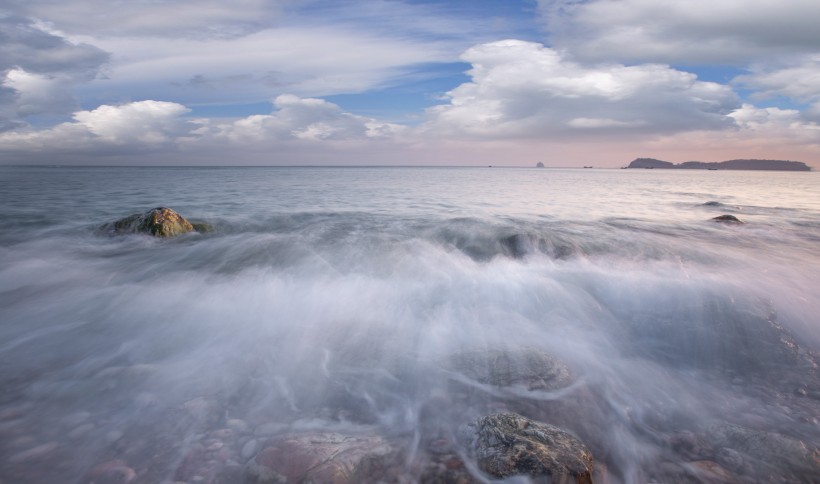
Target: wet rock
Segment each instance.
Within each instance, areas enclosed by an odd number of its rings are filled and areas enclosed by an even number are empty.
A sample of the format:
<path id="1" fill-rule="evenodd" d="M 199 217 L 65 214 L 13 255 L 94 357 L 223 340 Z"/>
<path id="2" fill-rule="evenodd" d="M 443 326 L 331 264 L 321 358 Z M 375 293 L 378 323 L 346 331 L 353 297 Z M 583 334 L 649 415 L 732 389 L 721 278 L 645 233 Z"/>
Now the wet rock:
<path id="1" fill-rule="evenodd" d="M 42 444 L 15 454 L 8 458 L 8 463 L 17 463 L 28 462 L 38 460 L 46 457 L 53 453 L 59 446 L 56 442 L 50 442 L 48 443 Z"/>
<path id="2" fill-rule="evenodd" d="M 211 426 L 219 420 L 221 409 L 217 402 L 204 397 L 199 397 L 189 400 L 182 404 L 181 408 L 196 422 Z"/>
<path id="3" fill-rule="evenodd" d="M 253 433 L 257 436 L 270 436 L 280 432 L 286 427 L 282 424 L 273 422 L 268 422 L 260 425 L 255 428 Z"/>
<path id="4" fill-rule="evenodd" d="M 95 425 L 91 423 L 87 423 L 76 427 L 68 433 L 68 438 L 75 440 L 81 438 L 86 435 L 94 429 Z"/>
<path id="5" fill-rule="evenodd" d="M 574 377 L 568 367 L 560 361 L 549 355 L 539 350 L 530 348 L 519 351 L 511 351 L 494 349 L 488 350 L 476 350 L 459 353 L 451 357 L 451 367 L 460 374 L 472 380 L 497 387 L 505 387 L 522 386 L 529 390 L 554 390 L 566 387 L 573 383 Z"/>
<path id="6" fill-rule="evenodd" d="M 481 470 L 496 478 L 505 478 L 517 475 L 549 476 L 553 484 L 563 483 L 592 484 L 593 457 L 582 442 L 565 431 L 550 425 L 534 421 L 513 413 L 502 413 L 479 418 L 461 429 L 461 438 L 470 455 L 475 458 Z"/>
<path id="7" fill-rule="evenodd" d="M 255 483 L 322 482 L 341 484 L 377 481 L 379 475 L 394 452 L 393 447 L 381 437 L 373 435 L 348 435 L 332 432 L 282 435 L 269 440 L 265 446 L 245 467 L 246 482 Z"/>
<path id="8" fill-rule="evenodd" d="M 215 227 L 211 224 L 203 222 L 191 222 L 194 231 L 201 233 L 210 233 L 215 231 Z"/>
<path id="9" fill-rule="evenodd" d="M 233 440 L 235 433 L 233 429 L 227 428 L 218 429 L 213 431 L 209 434 L 212 438 L 224 441 L 229 441 Z"/>
<path id="10" fill-rule="evenodd" d="M 249 424 L 243 420 L 239 419 L 229 419 L 226 423 L 227 427 L 233 430 L 238 434 L 242 435 L 243 434 L 247 434 L 251 433 L 251 428 Z"/>
<path id="11" fill-rule="evenodd" d="M 258 441 L 254 439 L 251 439 L 242 446 L 240 454 L 243 460 L 247 460 L 251 458 L 256 452 L 258 447 Z"/>
<path id="12" fill-rule="evenodd" d="M 4 421 L 13 420 L 23 417 L 25 414 L 23 407 L 10 407 L 0 410 L 0 421 Z"/>
<path id="13" fill-rule="evenodd" d="M 778 433 L 755 430 L 731 424 L 719 424 L 709 428 L 706 432 L 717 450 L 717 460 L 728 467 L 758 474 L 756 477 L 765 480 L 784 477 L 800 482 L 805 478 L 820 476 L 820 450 L 816 447 L 809 448 L 803 441 Z"/>
<path id="14" fill-rule="evenodd" d="M 74 427 L 78 426 L 86 422 L 90 418 L 91 414 L 86 411 L 81 411 L 69 415 L 64 418 L 63 421 L 67 426 Z"/>
<path id="15" fill-rule="evenodd" d="M 694 461 L 687 464 L 686 468 L 693 477 L 697 478 L 699 482 L 712 484 L 737 482 L 737 477 L 714 461 L 703 460 L 701 461 Z"/>
<path id="16" fill-rule="evenodd" d="M 193 231 L 195 230 L 193 225 L 183 217 L 173 210 L 166 207 L 158 207 L 141 214 L 135 214 L 112 223 L 104 228 L 111 230 L 116 233 L 139 233 L 151 235 L 157 237 L 171 237 Z"/>
<path id="17" fill-rule="evenodd" d="M 178 466 L 174 474 L 174 479 L 191 483 L 196 482 L 206 484 L 223 484 L 241 482 L 241 466 L 234 460 L 235 454 L 221 442 L 205 440 L 204 444 L 194 444 L 188 449 Z"/>
<path id="18" fill-rule="evenodd" d="M 136 476 L 136 472 L 123 461 L 119 460 L 113 460 L 98 465 L 91 469 L 88 474 L 88 480 L 89 484 L 126 484 L 134 480 Z"/>
<path id="19" fill-rule="evenodd" d="M 734 224 L 741 224 L 745 223 L 733 215 L 725 214 L 712 218 L 711 220 L 716 222 Z"/>

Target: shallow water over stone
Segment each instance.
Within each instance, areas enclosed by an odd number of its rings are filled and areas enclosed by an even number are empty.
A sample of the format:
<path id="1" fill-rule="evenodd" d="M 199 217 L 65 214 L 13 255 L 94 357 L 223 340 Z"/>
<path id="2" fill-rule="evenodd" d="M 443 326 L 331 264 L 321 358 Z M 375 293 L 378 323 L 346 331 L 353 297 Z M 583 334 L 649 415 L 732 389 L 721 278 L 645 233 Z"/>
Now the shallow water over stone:
<path id="1" fill-rule="evenodd" d="M 224 168 L 0 168 L 0 483 L 90 482 L 260 482 L 260 471 L 303 477 L 316 457 L 327 464 L 321 469 L 349 482 L 485 482 L 490 478 L 458 437 L 466 425 L 488 415 L 512 412 L 573 434 L 592 452 L 595 482 L 810 482 L 818 473 L 820 390 L 815 352 L 820 348 L 820 184 L 815 173 L 693 172 L 610 170 Z M 211 230 L 162 239 L 136 234 L 100 235 L 98 227 L 157 206 L 170 206 L 186 218 L 209 224 Z M 710 219 L 732 213 L 744 224 L 722 224 Z"/>

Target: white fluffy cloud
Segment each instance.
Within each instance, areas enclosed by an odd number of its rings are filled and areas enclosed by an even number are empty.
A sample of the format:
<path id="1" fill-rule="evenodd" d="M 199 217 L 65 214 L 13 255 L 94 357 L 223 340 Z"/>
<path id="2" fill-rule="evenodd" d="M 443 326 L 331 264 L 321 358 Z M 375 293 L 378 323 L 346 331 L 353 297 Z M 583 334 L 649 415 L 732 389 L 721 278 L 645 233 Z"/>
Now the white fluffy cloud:
<path id="1" fill-rule="evenodd" d="M 148 100 L 130 103 L 118 106 L 103 105 L 93 110 L 76 112 L 73 116 L 74 121 L 60 124 L 52 128 L 43 130 L 19 130 L 0 134 L 0 150 L 10 153 L 24 154 L 43 153 L 60 154 L 73 153 L 100 154 L 104 155 L 174 149 L 179 142 L 192 135 L 196 125 L 180 117 L 190 110 L 184 106 L 174 103 Z"/>
<path id="2" fill-rule="evenodd" d="M 148 152 L 168 152 L 183 151 L 204 153 L 213 149 L 241 152 L 252 151 L 295 143 L 301 146 L 392 139 L 406 128 L 345 112 L 338 106 L 322 99 L 302 98 L 292 95 L 280 95 L 274 102 L 276 110 L 268 115 L 255 115 L 229 122 L 210 122 L 204 119 L 190 119 L 184 115 L 191 110 L 177 103 L 148 100 L 114 106 L 104 105 L 92 110 L 75 112 L 72 120 L 49 129 L 39 130 L 32 129 L 13 131 L 0 134 L 0 151 L 13 155 L 24 156 L 38 153 L 67 155 L 74 154 L 109 156 L 113 154 L 130 155 Z"/>
<path id="3" fill-rule="evenodd" d="M 256 115 L 241 119 L 229 124 L 218 126 L 216 137 L 223 137 L 235 142 L 265 142 L 287 140 L 347 140 L 387 138 L 401 131 L 402 127 L 345 112 L 338 106 L 325 100 L 312 98 L 300 98 L 294 95 L 280 95 L 275 99 L 274 104 L 277 110 L 269 115 Z"/>
<path id="4" fill-rule="evenodd" d="M 817 27 L 817 20 L 820 16 L 820 3 L 815 0 L 686 0 L 540 0 L 539 5 L 549 31 L 551 44 L 570 50 L 575 56 L 588 60 L 619 60 L 623 62 L 654 62 L 698 64 L 718 62 L 726 62 L 741 65 L 752 61 L 815 52 L 820 44 L 820 31 Z"/>
<path id="5" fill-rule="evenodd" d="M 584 65 L 566 60 L 559 52 L 536 43 L 513 40 L 508 40 L 474 46 L 461 57 L 473 66 L 469 71 L 472 81 L 461 85 L 448 93 L 448 103 L 430 109 L 432 131 L 447 135 L 467 134 L 496 137 L 554 137 L 593 132 L 634 133 L 644 134 L 677 132 L 704 129 L 718 129 L 730 127 L 734 122 L 727 115 L 740 105 L 738 99 L 729 86 L 698 80 L 695 75 L 658 64 L 627 66 L 620 64 Z"/>

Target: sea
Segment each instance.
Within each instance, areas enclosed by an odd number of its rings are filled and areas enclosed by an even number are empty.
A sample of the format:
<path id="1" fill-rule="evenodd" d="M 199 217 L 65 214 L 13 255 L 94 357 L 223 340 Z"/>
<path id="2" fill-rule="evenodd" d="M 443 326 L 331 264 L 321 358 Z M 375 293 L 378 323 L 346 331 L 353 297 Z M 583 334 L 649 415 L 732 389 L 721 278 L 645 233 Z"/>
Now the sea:
<path id="1" fill-rule="evenodd" d="M 512 412 L 564 430 L 585 445 L 594 461 L 594 482 L 820 482 L 820 375 L 820 174 L 811 172 L 445 167 L 129 167 L 0 166 L 0 483 L 465 482 L 564 482 L 559 471 L 492 475 L 465 433 L 482 416 Z M 111 232 L 106 224 L 156 207 L 168 207 L 209 229 L 167 239 Z M 721 215 L 734 215 L 739 222 L 712 220 Z"/>

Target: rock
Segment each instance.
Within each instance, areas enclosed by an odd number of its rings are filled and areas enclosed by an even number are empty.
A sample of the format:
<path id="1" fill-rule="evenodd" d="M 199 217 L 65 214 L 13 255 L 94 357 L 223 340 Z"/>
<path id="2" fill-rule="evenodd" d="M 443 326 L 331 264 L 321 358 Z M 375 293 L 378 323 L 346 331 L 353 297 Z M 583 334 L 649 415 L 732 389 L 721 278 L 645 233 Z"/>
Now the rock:
<path id="1" fill-rule="evenodd" d="M 233 430 L 239 434 L 246 434 L 251 433 L 251 428 L 249 424 L 243 420 L 239 419 L 229 419 L 226 423 L 227 427 Z"/>
<path id="2" fill-rule="evenodd" d="M 203 222 L 190 222 L 194 230 L 199 233 L 209 233 L 215 231 L 215 227 L 211 224 Z"/>
<path id="3" fill-rule="evenodd" d="M 710 220 L 722 223 L 737 224 L 741 224 L 745 223 L 733 215 L 725 214 L 713 218 Z"/>
<path id="4" fill-rule="evenodd" d="M 8 463 L 17 463 L 28 462 L 45 458 L 54 452 L 59 446 L 56 442 L 50 442 L 49 443 L 45 443 L 13 455 L 8 458 Z"/>
<path id="5" fill-rule="evenodd" d="M 84 411 L 80 411 L 69 415 L 63 418 L 63 422 L 68 426 L 75 427 L 86 422 L 91 416 L 90 412 Z"/>
<path id="6" fill-rule="evenodd" d="M 114 222 L 107 227 L 111 229 L 116 233 L 141 233 L 163 238 L 171 237 L 189 232 L 194 231 L 194 226 L 183 217 L 173 210 L 165 207 L 158 207 L 141 214 L 136 214 Z"/>
<path id="7" fill-rule="evenodd" d="M 731 473 L 720 465 L 713 461 L 702 460 L 690 462 L 686 466 L 687 470 L 696 478 L 701 482 L 708 483 L 726 483 L 737 482 L 737 478 Z"/>
<path id="8" fill-rule="evenodd" d="M 258 441 L 254 439 L 251 439 L 242 446 L 240 454 L 243 460 L 248 460 L 256 453 L 258 445 Z"/>
<path id="9" fill-rule="evenodd" d="M 592 484 L 593 459 L 591 454 L 582 442 L 565 431 L 550 425 L 534 421 L 513 413 L 502 413 L 482 417 L 461 428 L 460 436 L 470 455 L 475 458 L 480 469 L 495 478 L 505 478 L 517 475 L 542 476 L 549 476 L 553 484 Z"/>
<path id="10" fill-rule="evenodd" d="M 125 484 L 131 482 L 136 476 L 136 472 L 123 461 L 119 460 L 113 460 L 98 465 L 91 469 L 88 474 L 89 484 Z"/>
<path id="11" fill-rule="evenodd" d="M 731 424 L 720 424 L 708 428 L 707 434 L 718 451 L 718 461 L 731 468 L 739 469 L 747 464 L 763 480 L 767 481 L 771 478 L 787 477 L 798 482 L 811 477 L 820 475 L 820 450 L 816 447 L 810 448 L 802 441 L 778 433 L 755 430 Z"/>
<path id="12" fill-rule="evenodd" d="M 345 435 L 333 432 L 311 433 L 282 435 L 269 440 L 266 445 L 245 467 L 246 482 L 256 483 L 319 482 L 342 484 L 377 481 L 379 472 L 384 468 L 386 462 L 394 453 L 392 446 L 381 437 L 374 435 Z"/>
<path id="13" fill-rule="evenodd" d="M 515 352 L 504 350 L 478 350 L 459 353 L 451 357 L 451 367 L 461 374 L 480 383 L 500 387 L 524 386 L 528 390 L 554 390 L 566 387 L 573 383 L 574 377 L 568 367 L 560 361 L 541 351 L 531 348 Z"/>
<path id="14" fill-rule="evenodd" d="M 73 440 L 79 439 L 86 435 L 90 432 L 95 428 L 94 424 L 90 423 L 86 423 L 79 426 L 75 428 L 68 433 L 68 437 Z"/>
<path id="15" fill-rule="evenodd" d="M 254 430 L 254 435 L 259 436 L 270 436 L 283 431 L 287 427 L 281 423 L 271 422 L 262 424 L 258 425 Z"/>

